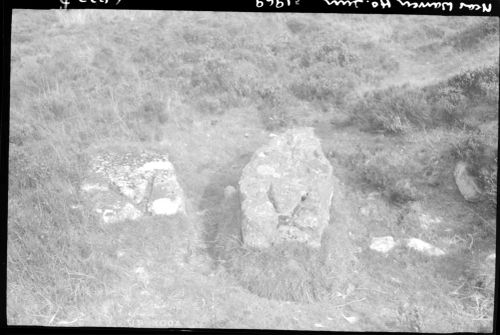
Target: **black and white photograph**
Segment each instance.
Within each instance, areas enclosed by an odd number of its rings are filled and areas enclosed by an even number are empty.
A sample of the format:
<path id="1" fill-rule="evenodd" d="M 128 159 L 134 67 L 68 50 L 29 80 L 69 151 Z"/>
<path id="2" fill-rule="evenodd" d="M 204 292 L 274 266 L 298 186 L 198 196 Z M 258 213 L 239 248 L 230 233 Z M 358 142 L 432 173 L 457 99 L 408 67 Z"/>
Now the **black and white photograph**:
<path id="1" fill-rule="evenodd" d="M 6 323 L 11 326 L 152 328 L 442 333 L 459 332 L 490 332 L 494 331 L 499 97 L 499 17 L 492 16 L 290 12 L 100 9 L 15 9 L 11 12 L 8 147 Z"/>

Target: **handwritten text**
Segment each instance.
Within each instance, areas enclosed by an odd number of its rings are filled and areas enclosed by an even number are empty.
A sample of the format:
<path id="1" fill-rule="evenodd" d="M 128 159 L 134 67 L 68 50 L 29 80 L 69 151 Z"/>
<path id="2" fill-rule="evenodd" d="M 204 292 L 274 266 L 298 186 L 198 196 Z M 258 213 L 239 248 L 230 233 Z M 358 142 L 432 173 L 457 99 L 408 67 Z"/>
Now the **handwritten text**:
<path id="1" fill-rule="evenodd" d="M 452 11 L 453 9 L 453 3 L 451 2 L 414 2 L 397 0 L 401 6 L 406 7 L 417 9 L 418 8 L 431 8 Z"/>
<path id="2" fill-rule="evenodd" d="M 476 10 L 474 11 L 482 10 L 482 12 L 491 12 L 492 7 L 491 3 L 487 4 L 483 3 L 481 5 L 477 4 L 466 4 L 461 2 L 460 5 L 459 9 L 466 8 L 469 10 Z"/>

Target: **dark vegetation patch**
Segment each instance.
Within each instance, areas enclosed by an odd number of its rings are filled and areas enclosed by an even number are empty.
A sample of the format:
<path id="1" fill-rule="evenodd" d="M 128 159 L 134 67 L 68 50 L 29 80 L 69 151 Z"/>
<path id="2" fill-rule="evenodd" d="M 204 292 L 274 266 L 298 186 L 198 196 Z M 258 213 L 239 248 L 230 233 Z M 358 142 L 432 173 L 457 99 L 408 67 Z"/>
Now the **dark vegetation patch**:
<path id="1" fill-rule="evenodd" d="M 491 37 L 498 36 L 499 30 L 499 23 L 498 19 L 493 18 L 489 18 L 471 26 L 466 29 L 455 34 L 449 37 L 445 44 L 449 44 L 455 49 L 461 51 L 470 49 L 476 47 L 483 41 Z"/>
<path id="2" fill-rule="evenodd" d="M 479 104 L 487 104 L 490 118 L 495 119 L 494 112 L 498 104 L 498 65 L 490 66 L 466 71 L 438 84 L 422 88 L 412 87 L 407 85 L 368 92 L 357 102 L 352 105 L 351 111 L 355 119 L 369 131 L 380 131 L 389 134 L 400 134 L 416 130 L 440 127 L 460 127 L 466 125 L 466 119 L 478 117 L 469 111 Z"/>

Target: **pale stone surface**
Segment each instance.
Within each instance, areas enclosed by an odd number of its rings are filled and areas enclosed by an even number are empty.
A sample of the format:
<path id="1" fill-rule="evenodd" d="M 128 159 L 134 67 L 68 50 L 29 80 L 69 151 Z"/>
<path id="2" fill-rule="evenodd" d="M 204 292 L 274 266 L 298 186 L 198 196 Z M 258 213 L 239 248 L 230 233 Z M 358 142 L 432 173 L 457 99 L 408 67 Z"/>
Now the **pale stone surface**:
<path id="1" fill-rule="evenodd" d="M 416 238 L 410 238 L 405 241 L 408 248 L 413 249 L 422 253 L 426 254 L 430 256 L 440 256 L 445 255 L 445 252 L 441 249 L 434 246 L 426 242 Z"/>
<path id="2" fill-rule="evenodd" d="M 148 210 L 154 215 L 174 215 L 178 213 L 185 212 L 185 199 L 183 191 L 180 186 L 175 175 L 175 170 L 156 170 L 156 174 L 153 180 L 149 201 L 149 205 Z"/>
<path id="3" fill-rule="evenodd" d="M 81 187 L 82 190 L 86 192 L 99 191 L 108 191 L 109 189 L 107 185 L 100 184 L 96 183 L 84 183 Z"/>
<path id="4" fill-rule="evenodd" d="M 440 218 L 436 216 L 431 216 L 430 214 L 420 213 L 418 217 L 420 222 L 420 226 L 424 229 L 426 230 L 433 226 L 434 226 L 442 222 L 441 218 Z"/>
<path id="5" fill-rule="evenodd" d="M 105 209 L 102 214 L 102 218 L 103 222 L 107 224 L 119 222 L 127 220 L 136 220 L 142 216 L 142 212 L 138 210 L 135 206 L 130 203 L 127 203 L 122 206 L 118 206 L 112 209 Z"/>
<path id="6" fill-rule="evenodd" d="M 153 215 L 166 215 L 170 216 L 176 214 L 182 210 L 182 198 L 177 198 L 173 200 L 169 198 L 160 198 L 152 201 L 150 208 Z"/>
<path id="7" fill-rule="evenodd" d="M 460 192 L 465 200 L 472 202 L 479 200 L 481 194 L 481 190 L 477 184 L 475 179 L 469 172 L 467 163 L 461 161 L 456 165 L 454 173 L 455 181 Z"/>
<path id="8" fill-rule="evenodd" d="M 272 138 L 269 144 L 264 146 L 255 152 L 251 161 L 244 169 L 240 181 L 240 191 L 243 199 L 242 204 L 243 217 L 242 230 L 244 242 L 250 246 L 258 248 L 265 248 L 284 241 L 299 241 L 314 247 L 320 246 L 322 232 L 329 222 L 329 212 L 333 191 L 333 182 L 332 167 L 323 153 L 320 141 L 315 135 L 313 128 L 298 128 L 289 130 Z"/>
<path id="9" fill-rule="evenodd" d="M 372 241 L 369 247 L 372 250 L 383 253 L 386 253 L 393 249 L 397 244 L 395 240 L 394 240 L 392 236 L 385 236 L 383 237 L 376 237 L 372 238 Z"/>
<path id="10" fill-rule="evenodd" d="M 429 256 L 441 256 L 447 253 L 441 249 L 434 246 L 426 242 L 416 238 L 412 238 L 400 240 L 394 240 L 392 236 L 385 236 L 383 237 L 374 237 L 369 247 L 372 250 L 382 253 L 386 254 L 397 246 L 401 245 L 405 245 L 409 248 Z"/>
<path id="11" fill-rule="evenodd" d="M 185 197 L 176 177 L 174 168 L 167 155 L 143 151 L 135 154 L 130 152 L 123 153 L 111 152 L 100 154 L 93 158 L 87 178 L 82 184 L 80 188 L 84 196 L 98 214 L 102 215 L 102 223 L 113 223 L 128 220 L 135 220 L 146 214 L 159 215 L 174 215 L 180 212 L 184 212 Z"/>

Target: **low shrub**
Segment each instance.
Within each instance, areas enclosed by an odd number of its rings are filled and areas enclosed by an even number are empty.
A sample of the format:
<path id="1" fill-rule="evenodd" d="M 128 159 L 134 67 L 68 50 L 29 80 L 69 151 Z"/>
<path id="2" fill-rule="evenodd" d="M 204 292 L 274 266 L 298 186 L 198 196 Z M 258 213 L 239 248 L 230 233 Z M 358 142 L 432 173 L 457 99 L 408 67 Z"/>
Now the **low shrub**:
<path id="1" fill-rule="evenodd" d="M 497 100 L 498 98 L 499 69 L 497 65 L 493 65 L 471 70 L 467 70 L 451 78 L 447 82 L 447 84 L 452 87 L 459 90 L 464 95 L 468 98 L 474 101 L 477 101 L 489 96 L 491 97 L 496 96 Z"/>
<path id="2" fill-rule="evenodd" d="M 407 202 L 415 200 L 419 197 L 419 193 L 417 189 L 414 185 L 413 174 L 417 174 L 425 167 L 419 166 L 417 162 L 413 162 L 403 155 L 395 152 L 389 153 L 381 151 L 377 152 L 366 150 L 358 149 L 355 154 L 350 155 L 345 159 L 344 164 L 352 170 L 356 180 L 380 192 L 390 203 L 397 204 L 403 204 Z"/>
<path id="3" fill-rule="evenodd" d="M 461 125 L 467 111 L 468 104 L 467 98 L 462 93 L 462 91 L 457 88 L 450 86 L 441 86 L 428 90 L 428 102 L 431 107 L 431 111 L 434 125 L 454 126 Z"/>
<path id="4" fill-rule="evenodd" d="M 190 81 L 191 90 L 194 90 L 199 93 L 206 94 L 216 94 L 230 91 L 231 93 L 233 91 L 235 86 L 234 77 L 230 64 L 226 60 L 215 57 L 208 57 L 196 65 L 191 73 L 191 83 Z"/>
<path id="5" fill-rule="evenodd" d="M 351 104 L 350 109 L 354 119 L 360 122 L 366 130 L 379 131 L 391 134 L 401 134 L 407 132 L 413 128 L 421 129 L 440 126 L 453 127 L 462 127 L 466 119 L 477 116 L 474 107 L 483 104 L 487 105 L 484 114 L 491 114 L 491 110 L 495 110 L 498 103 L 498 66 L 489 66 L 483 68 L 465 71 L 441 83 L 420 88 L 413 88 L 407 85 L 368 92 L 358 102 Z"/>
<path id="6" fill-rule="evenodd" d="M 483 189 L 485 196 L 487 200 L 496 211 L 497 203 L 497 174 L 498 158 L 495 156 L 493 164 L 486 168 L 481 169 L 480 173 L 480 177 L 479 179 L 482 185 L 483 185 Z"/>
<path id="7" fill-rule="evenodd" d="M 142 98 L 138 107 L 135 111 L 131 113 L 130 118 L 135 122 L 139 120 L 146 123 L 156 123 L 163 124 L 168 121 L 168 115 L 166 109 L 166 105 L 163 100 L 153 96 L 151 93 L 146 93 Z"/>
<path id="8" fill-rule="evenodd" d="M 407 86 L 401 87 L 392 87 L 382 90 L 366 93 L 362 100 L 356 103 L 351 107 L 353 116 L 365 126 L 365 129 L 393 134 L 400 134 L 406 132 L 416 126 L 423 127 L 432 123 L 431 109 L 426 100 L 424 93 L 420 90 L 411 88 Z"/>
<path id="9" fill-rule="evenodd" d="M 485 18 L 477 23 L 457 33 L 449 38 L 446 42 L 446 44 L 450 44 L 454 48 L 458 50 L 466 50 L 471 49 L 475 47 L 489 36 L 498 36 L 499 28 L 498 24 L 498 20 L 491 18 Z"/>
<path id="10" fill-rule="evenodd" d="M 301 68 L 308 68 L 319 64 L 343 68 L 351 65 L 359 59 L 355 54 L 351 52 L 345 44 L 340 41 L 335 41 L 333 42 L 323 43 L 321 42 L 316 44 L 311 48 L 296 51 L 295 53 L 292 53 L 291 60 L 298 59 L 298 63 Z"/>
<path id="11" fill-rule="evenodd" d="M 285 128 L 295 123 L 294 119 L 289 111 L 289 102 L 290 98 L 285 90 L 279 85 L 267 85 L 257 91 L 261 101 L 258 107 L 260 112 L 260 117 L 264 126 L 268 131 L 272 131 Z"/>
<path id="12" fill-rule="evenodd" d="M 325 63 L 315 65 L 303 70 L 289 86 L 290 92 L 298 99 L 310 102 L 326 102 L 334 104 L 338 106 L 343 106 L 351 95 L 354 87 L 354 79 L 352 74 L 347 71 L 337 68 L 333 69 Z"/>

